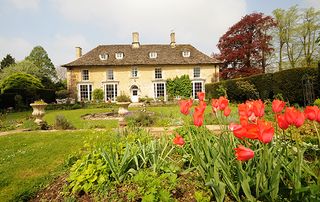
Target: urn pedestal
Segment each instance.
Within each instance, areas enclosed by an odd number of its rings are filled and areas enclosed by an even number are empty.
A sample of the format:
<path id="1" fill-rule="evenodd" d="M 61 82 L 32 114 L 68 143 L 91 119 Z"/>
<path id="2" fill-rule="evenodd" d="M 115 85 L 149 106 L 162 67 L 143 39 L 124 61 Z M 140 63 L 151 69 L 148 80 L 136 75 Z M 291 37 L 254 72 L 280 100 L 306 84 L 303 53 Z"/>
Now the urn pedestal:
<path id="1" fill-rule="evenodd" d="M 32 116 L 35 117 L 35 121 L 33 121 L 39 125 L 44 121 L 42 119 L 45 114 L 45 108 L 47 105 L 46 103 L 40 104 L 35 103 L 31 103 L 30 105 L 33 109 Z"/>
<path id="2" fill-rule="evenodd" d="M 129 113 L 128 108 L 128 107 L 130 104 L 130 102 L 118 102 L 116 103 L 119 107 L 118 111 L 119 117 L 119 126 L 122 127 L 126 126 L 127 124 L 125 120 L 124 116 Z"/>

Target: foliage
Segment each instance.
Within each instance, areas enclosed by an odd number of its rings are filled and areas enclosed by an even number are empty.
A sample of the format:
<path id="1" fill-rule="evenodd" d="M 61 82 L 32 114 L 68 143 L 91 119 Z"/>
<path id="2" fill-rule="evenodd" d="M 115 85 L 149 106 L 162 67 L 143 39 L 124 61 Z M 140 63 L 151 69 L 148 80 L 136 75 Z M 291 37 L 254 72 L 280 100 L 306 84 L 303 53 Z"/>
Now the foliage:
<path id="1" fill-rule="evenodd" d="M 314 101 L 314 105 L 320 107 L 320 98 L 318 98 Z"/>
<path id="2" fill-rule="evenodd" d="M 235 70 L 239 74 L 232 75 L 224 74 L 226 77 L 223 78 L 231 78 L 240 77 L 243 75 L 238 70 L 251 70 L 248 72 L 251 72 L 261 68 L 264 74 L 267 64 L 266 60 L 273 50 L 269 43 L 272 38 L 270 34 L 268 34 L 268 30 L 275 26 L 272 16 L 266 16 L 261 13 L 252 13 L 252 14 L 244 16 L 241 20 L 232 26 L 219 40 L 218 47 L 221 53 L 220 58 L 225 64 L 225 66 L 221 72 L 228 72 L 231 70 Z"/>
<path id="3" fill-rule="evenodd" d="M 315 76 L 310 78 L 312 78 L 314 85 L 314 89 L 317 89 L 319 84 L 316 82 L 317 76 L 317 68 L 296 68 L 279 72 L 266 74 L 256 75 L 249 77 L 239 79 L 227 80 L 215 83 L 210 84 L 206 84 L 206 91 L 208 96 L 216 98 L 220 96 L 220 92 L 217 91 L 220 85 L 227 89 L 227 94 L 229 99 L 233 101 L 244 101 L 243 92 L 236 83 L 240 81 L 242 82 L 246 81 L 253 85 L 257 92 L 258 97 L 265 100 L 268 99 L 273 99 L 274 95 L 281 94 L 284 100 L 288 101 L 291 103 L 296 103 L 303 104 L 303 91 L 302 76 L 304 75 Z"/>
<path id="4" fill-rule="evenodd" d="M 15 59 L 9 54 L 8 54 L 1 60 L 0 65 L 0 69 L 2 69 L 2 70 L 7 67 L 8 67 L 13 64 L 15 64 Z"/>
<path id="5" fill-rule="evenodd" d="M 154 115 L 146 113 L 147 112 L 137 112 L 139 113 L 134 113 L 134 114 L 130 116 L 126 116 L 125 118 L 127 123 L 128 123 L 128 126 L 135 127 L 148 127 L 152 126 L 155 122 L 156 118 Z"/>
<path id="6" fill-rule="evenodd" d="M 8 77 L 18 72 L 20 73 L 24 73 L 32 75 L 40 79 L 43 77 L 41 70 L 30 61 L 26 60 L 24 60 L 22 61 L 12 65 L 8 68 L 5 68 L 0 74 L 0 78 L 3 79 Z"/>
<path id="7" fill-rule="evenodd" d="M 187 98 L 191 96 L 192 90 L 192 83 L 188 75 L 183 75 L 180 77 L 177 76 L 173 79 L 168 79 L 166 85 L 167 91 L 169 96 L 172 97 L 178 96 Z"/>
<path id="8" fill-rule="evenodd" d="M 65 130 L 70 129 L 74 129 L 74 126 L 70 123 L 69 122 L 65 117 L 66 116 L 61 115 L 57 115 L 55 119 L 54 128 L 56 129 Z"/>
<path id="9" fill-rule="evenodd" d="M 239 99 L 245 101 L 243 100 L 255 99 L 259 98 L 259 94 L 258 94 L 257 90 L 253 84 L 248 81 L 241 81 L 241 80 L 236 82 L 236 85 L 239 90 L 240 94 L 237 96 Z"/>
<path id="10" fill-rule="evenodd" d="M 130 97 L 122 92 L 121 93 L 119 96 L 118 95 L 116 101 L 119 102 L 131 102 L 131 101 Z"/>
<path id="11" fill-rule="evenodd" d="M 96 88 L 93 92 L 93 100 L 99 102 L 103 101 L 104 95 L 103 94 L 103 90 L 99 88 L 97 90 Z"/>
<path id="12" fill-rule="evenodd" d="M 43 88 L 43 86 L 38 78 L 35 77 L 29 74 L 21 73 L 15 73 L 10 76 L 2 80 L 1 84 L 0 85 L 1 93 L 3 93 L 9 90 L 19 89 L 23 89 L 28 92 L 31 92 L 36 90 L 37 89 Z"/>
<path id="13" fill-rule="evenodd" d="M 33 48 L 29 55 L 24 59 L 31 61 L 36 67 L 40 68 L 44 75 L 44 77 L 51 79 L 53 78 L 57 78 L 57 76 L 55 68 L 48 55 L 44 48 L 40 46 L 37 46 Z"/>
<path id="14" fill-rule="evenodd" d="M 68 90 L 64 89 L 57 91 L 55 93 L 57 99 L 63 99 L 68 98 L 70 93 L 69 92 Z"/>
<path id="15" fill-rule="evenodd" d="M 132 182 L 136 184 L 137 186 L 137 192 L 138 197 L 140 195 L 137 200 L 141 197 L 141 201 L 173 201 L 172 198 L 171 194 L 172 190 L 176 187 L 178 182 L 177 175 L 172 173 L 164 173 L 160 174 L 149 170 L 141 170 L 133 177 Z"/>

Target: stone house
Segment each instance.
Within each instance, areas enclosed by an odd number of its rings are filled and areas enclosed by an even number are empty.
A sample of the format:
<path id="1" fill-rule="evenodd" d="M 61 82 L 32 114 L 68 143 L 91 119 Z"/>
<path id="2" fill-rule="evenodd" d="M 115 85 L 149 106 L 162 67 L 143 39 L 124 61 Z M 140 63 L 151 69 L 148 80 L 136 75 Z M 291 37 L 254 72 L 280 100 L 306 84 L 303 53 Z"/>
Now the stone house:
<path id="1" fill-rule="evenodd" d="M 167 99 L 166 80 L 177 76 L 188 75 L 192 81 L 193 90 L 192 97 L 196 98 L 196 93 L 200 91 L 204 91 L 205 84 L 214 81 L 218 81 L 219 65 L 219 61 L 204 54 L 189 44 L 176 44 L 175 39 L 175 33 L 170 34 L 171 43 L 162 45 L 159 44 L 141 45 L 139 41 L 139 34 L 134 31 L 132 44 L 128 45 L 100 45 L 87 53 L 83 55 L 80 47 L 76 47 L 76 60 L 64 65 L 67 69 L 67 80 L 68 90 L 77 97 L 78 101 L 85 100 L 92 100 L 92 90 L 99 88 L 103 89 L 105 101 L 116 101 L 116 98 L 121 92 L 131 97 L 132 102 L 138 102 L 139 98 L 146 97 L 157 99 L 162 98 Z"/>

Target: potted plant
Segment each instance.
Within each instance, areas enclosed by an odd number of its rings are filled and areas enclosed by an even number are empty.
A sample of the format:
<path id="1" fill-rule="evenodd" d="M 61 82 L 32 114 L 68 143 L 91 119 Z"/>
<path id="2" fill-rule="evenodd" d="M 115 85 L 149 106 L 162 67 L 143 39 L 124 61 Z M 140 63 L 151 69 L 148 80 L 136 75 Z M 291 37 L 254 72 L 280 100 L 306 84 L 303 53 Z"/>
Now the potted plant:
<path id="1" fill-rule="evenodd" d="M 45 107 L 47 106 L 47 102 L 46 104 L 43 100 L 39 100 L 35 101 L 36 102 L 30 104 L 30 105 L 33 109 L 32 116 L 33 116 L 37 119 L 35 119 L 35 123 L 37 123 L 39 125 L 43 122 L 42 117 L 44 116 L 45 112 Z"/>
<path id="2" fill-rule="evenodd" d="M 130 98 L 128 98 L 130 97 L 124 94 L 122 92 L 120 96 L 117 96 L 116 103 L 119 107 L 118 113 L 121 117 L 122 116 L 128 113 L 128 107 L 131 102 Z"/>

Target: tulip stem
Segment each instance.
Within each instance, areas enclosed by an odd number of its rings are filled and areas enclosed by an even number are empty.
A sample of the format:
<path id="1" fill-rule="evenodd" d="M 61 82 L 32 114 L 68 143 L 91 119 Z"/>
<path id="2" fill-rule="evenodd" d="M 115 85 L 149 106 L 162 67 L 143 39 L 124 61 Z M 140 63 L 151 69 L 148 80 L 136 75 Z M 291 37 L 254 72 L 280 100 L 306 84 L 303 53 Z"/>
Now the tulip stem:
<path id="1" fill-rule="evenodd" d="M 317 123 L 313 122 L 314 127 L 316 131 L 318 139 L 318 145 L 320 148 L 320 137 L 319 132 L 316 126 L 316 124 Z"/>

